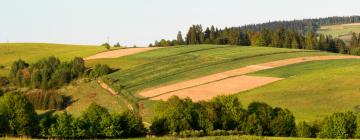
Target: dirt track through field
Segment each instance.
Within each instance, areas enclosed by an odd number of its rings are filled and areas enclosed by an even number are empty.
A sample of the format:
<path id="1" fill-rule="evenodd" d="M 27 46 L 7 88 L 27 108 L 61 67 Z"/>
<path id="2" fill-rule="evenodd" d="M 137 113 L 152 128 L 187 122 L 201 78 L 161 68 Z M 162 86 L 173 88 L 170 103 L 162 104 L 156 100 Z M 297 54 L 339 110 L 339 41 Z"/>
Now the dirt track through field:
<path id="1" fill-rule="evenodd" d="M 133 109 L 134 111 L 134 109 L 130 103 L 129 103 L 124 99 L 118 96 L 120 96 L 120 95 L 108 85 L 100 80 L 97 80 L 97 82 L 101 87 L 109 92 L 116 97 L 117 97 L 122 100 L 123 100 L 123 102 L 127 105 L 128 109 L 132 111 Z"/>
<path id="2" fill-rule="evenodd" d="M 194 101 L 207 100 L 219 95 L 224 95 L 232 94 L 247 90 L 253 89 L 276 81 L 281 80 L 281 78 L 268 77 L 248 76 L 243 76 L 246 74 L 262 70 L 294 64 L 299 63 L 311 61 L 324 60 L 344 59 L 359 58 L 358 56 L 335 55 L 333 56 L 320 56 L 306 57 L 294 58 L 276 61 L 260 64 L 247 66 L 242 68 L 237 69 L 219 73 L 190 80 L 147 90 L 140 92 L 139 95 L 149 98 L 152 100 L 166 100 L 173 95 L 176 95 L 182 98 L 189 97 Z"/>
<path id="3" fill-rule="evenodd" d="M 130 55 L 138 53 L 147 51 L 162 48 L 160 47 L 149 47 L 145 48 L 129 48 L 116 50 L 103 52 L 97 54 L 84 58 L 84 60 L 98 59 L 103 58 L 117 58 L 123 56 Z"/>

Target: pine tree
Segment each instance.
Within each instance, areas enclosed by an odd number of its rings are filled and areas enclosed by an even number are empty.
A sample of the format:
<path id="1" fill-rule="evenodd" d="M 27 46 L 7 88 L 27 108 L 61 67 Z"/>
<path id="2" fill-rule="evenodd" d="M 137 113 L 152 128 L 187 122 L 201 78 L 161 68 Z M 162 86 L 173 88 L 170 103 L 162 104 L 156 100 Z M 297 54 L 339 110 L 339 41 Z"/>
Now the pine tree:
<path id="1" fill-rule="evenodd" d="M 176 41 L 177 45 L 183 45 L 185 42 L 182 36 L 182 34 L 180 30 L 177 35 L 177 40 Z"/>

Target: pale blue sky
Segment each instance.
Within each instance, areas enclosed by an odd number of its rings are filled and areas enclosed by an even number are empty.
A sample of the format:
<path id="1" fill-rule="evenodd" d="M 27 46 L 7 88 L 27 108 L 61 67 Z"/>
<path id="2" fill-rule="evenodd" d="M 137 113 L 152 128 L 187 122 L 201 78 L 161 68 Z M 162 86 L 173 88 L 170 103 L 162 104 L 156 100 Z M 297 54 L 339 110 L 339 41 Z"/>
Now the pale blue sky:
<path id="1" fill-rule="evenodd" d="M 108 36 L 112 44 L 118 41 L 122 44 L 129 45 L 146 45 L 153 42 L 156 39 L 173 39 L 179 30 L 183 31 L 183 35 L 188 27 L 193 24 L 214 25 L 219 27 L 232 26 L 238 26 L 246 24 L 257 23 L 279 20 L 287 20 L 318 17 L 337 16 L 360 15 L 360 0 L 254 0 L 0 0 L 0 42 L 38 42 L 61 43 L 84 44 L 100 44 L 106 41 Z"/>

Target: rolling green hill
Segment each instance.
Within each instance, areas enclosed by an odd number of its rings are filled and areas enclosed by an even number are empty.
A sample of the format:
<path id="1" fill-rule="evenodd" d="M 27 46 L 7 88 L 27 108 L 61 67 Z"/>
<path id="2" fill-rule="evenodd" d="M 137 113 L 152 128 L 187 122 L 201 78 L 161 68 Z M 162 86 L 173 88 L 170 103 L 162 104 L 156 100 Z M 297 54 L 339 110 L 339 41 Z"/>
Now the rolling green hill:
<path id="1" fill-rule="evenodd" d="M 43 58 L 50 56 L 55 56 L 63 60 L 68 60 L 72 59 L 76 56 L 81 57 L 88 56 L 94 54 L 98 52 L 105 51 L 104 47 L 91 46 L 79 45 L 72 45 L 56 44 L 34 43 L 0 43 L 0 59 L 0 65 L 6 67 L 0 70 L 0 76 L 7 76 L 12 62 L 21 59 L 31 63 Z"/>
<path id="2" fill-rule="evenodd" d="M 90 66 L 97 63 L 108 64 L 112 67 L 120 69 L 119 71 L 103 77 L 101 78 L 124 97 L 133 103 L 138 103 L 144 106 L 142 113 L 145 121 L 150 122 L 157 102 L 145 99 L 137 95 L 138 92 L 145 89 L 157 87 L 169 84 L 200 77 L 216 73 L 251 65 L 290 58 L 309 56 L 334 55 L 338 54 L 316 51 L 278 48 L 262 47 L 230 46 L 212 45 L 190 45 L 192 46 L 180 47 L 175 47 L 159 49 L 123 57 L 111 59 L 89 60 L 86 64 Z"/>
<path id="3" fill-rule="evenodd" d="M 249 65 L 283 59 L 306 56 L 323 55 L 333 55 L 335 54 L 323 52 L 303 50 L 262 47 L 250 47 L 230 46 L 208 45 L 201 45 L 197 46 L 179 47 L 160 49 L 115 59 L 120 63 L 126 61 L 123 66 L 119 65 L 120 71 L 114 73 L 104 77 L 103 80 L 110 82 L 113 87 L 119 92 L 121 87 L 125 88 L 128 92 L 134 93 L 147 88 L 157 87 L 162 85 L 195 78 L 211 74 L 242 67 Z M 108 60 L 101 63 L 107 64 Z"/>
<path id="4" fill-rule="evenodd" d="M 239 99 L 246 105 L 253 101 L 259 101 L 268 103 L 274 106 L 284 107 L 290 109 L 296 117 L 298 121 L 305 120 L 314 120 L 323 118 L 325 116 L 335 112 L 350 111 L 359 111 L 358 106 L 360 103 L 360 84 L 358 80 L 360 77 L 360 60 L 356 59 L 348 59 L 344 60 L 333 60 L 308 62 L 281 67 L 262 71 L 251 74 L 252 75 L 277 77 L 286 78 L 286 79 L 249 91 L 238 94 Z"/>

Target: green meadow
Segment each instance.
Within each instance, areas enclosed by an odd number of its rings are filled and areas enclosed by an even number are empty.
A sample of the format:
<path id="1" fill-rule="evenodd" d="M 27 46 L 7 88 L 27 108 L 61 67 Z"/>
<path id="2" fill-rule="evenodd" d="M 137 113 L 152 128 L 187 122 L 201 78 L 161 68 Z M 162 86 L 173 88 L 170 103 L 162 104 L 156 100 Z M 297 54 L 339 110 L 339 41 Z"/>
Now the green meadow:
<path id="1" fill-rule="evenodd" d="M 360 99 L 360 84 L 358 80 L 360 77 L 360 60 L 356 59 L 346 59 L 342 60 L 332 60 L 308 62 L 302 63 L 271 69 L 260 71 L 249 75 L 261 76 L 280 77 L 286 79 L 249 91 L 236 94 L 245 106 L 246 105 L 253 101 L 257 101 L 269 103 L 270 105 L 287 108 L 294 113 L 298 121 L 312 121 L 323 118 L 335 112 L 354 111 L 359 111 Z"/>
<path id="2" fill-rule="evenodd" d="M 92 55 L 102 51 L 106 51 L 104 47 L 95 46 L 77 45 L 52 44 L 40 43 L 0 43 L 0 56 L 1 60 L 0 62 L 0 66 L 4 66 L 4 68 L 0 69 L 0 76 L 7 76 L 12 63 L 18 59 L 22 59 L 30 63 L 36 62 L 38 60 L 49 56 L 53 56 L 57 57 L 62 60 L 67 61 L 72 59 L 77 56 L 78 57 L 84 57 Z"/>

